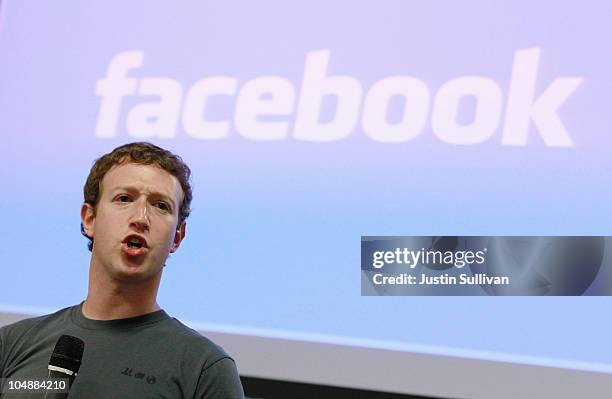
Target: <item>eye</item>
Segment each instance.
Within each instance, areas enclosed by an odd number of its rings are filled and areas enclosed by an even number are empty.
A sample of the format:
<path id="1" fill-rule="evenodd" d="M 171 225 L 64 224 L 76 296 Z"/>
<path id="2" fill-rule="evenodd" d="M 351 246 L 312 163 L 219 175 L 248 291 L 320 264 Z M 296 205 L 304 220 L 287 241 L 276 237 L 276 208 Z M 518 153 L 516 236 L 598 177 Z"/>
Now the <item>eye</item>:
<path id="1" fill-rule="evenodd" d="M 120 202 L 128 202 L 130 198 L 129 197 L 127 194 L 119 194 L 114 198 Z"/>
<path id="2" fill-rule="evenodd" d="M 158 208 L 165 211 L 169 211 L 170 209 L 169 205 L 166 203 L 162 201 L 158 202 L 156 203 L 158 204 L 156 204 Z"/>

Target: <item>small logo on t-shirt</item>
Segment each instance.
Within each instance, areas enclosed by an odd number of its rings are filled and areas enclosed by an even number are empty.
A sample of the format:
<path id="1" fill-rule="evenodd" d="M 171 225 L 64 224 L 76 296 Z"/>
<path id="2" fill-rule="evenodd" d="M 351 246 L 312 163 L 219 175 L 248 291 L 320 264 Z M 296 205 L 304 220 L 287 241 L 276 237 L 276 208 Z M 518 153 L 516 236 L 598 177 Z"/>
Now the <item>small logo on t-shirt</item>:
<path id="1" fill-rule="evenodd" d="M 151 375 L 147 375 L 147 374 L 140 371 L 134 372 L 135 371 L 131 368 L 127 367 L 120 373 L 123 375 L 137 379 L 146 381 L 149 384 L 155 384 L 157 380 L 156 376 Z"/>

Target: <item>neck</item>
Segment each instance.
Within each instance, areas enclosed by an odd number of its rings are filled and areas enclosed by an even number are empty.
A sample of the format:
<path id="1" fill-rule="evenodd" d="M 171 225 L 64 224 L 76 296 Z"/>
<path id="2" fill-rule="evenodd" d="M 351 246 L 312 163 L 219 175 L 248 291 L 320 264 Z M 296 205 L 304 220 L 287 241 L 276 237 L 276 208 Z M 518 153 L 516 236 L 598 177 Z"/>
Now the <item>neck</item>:
<path id="1" fill-rule="evenodd" d="M 134 317 L 160 310 L 156 299 L 162 272 L 150 279 L 141 281 L 124 281 L 110 277 L 105 273 L 101 273 L 92 263 L 90 266 L 89 285 L 87 297 L 83 303 L 82 310 L 85 317 L 96 320 L 110 320 Z"/>

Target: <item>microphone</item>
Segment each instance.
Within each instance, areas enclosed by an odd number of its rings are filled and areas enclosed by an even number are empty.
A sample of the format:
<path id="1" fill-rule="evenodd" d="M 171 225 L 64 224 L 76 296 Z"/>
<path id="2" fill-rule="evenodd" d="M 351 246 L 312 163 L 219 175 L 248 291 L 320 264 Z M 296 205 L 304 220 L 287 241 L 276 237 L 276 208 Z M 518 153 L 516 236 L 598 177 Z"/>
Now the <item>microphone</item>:
<path id="1" fill-rule="evenodd" d="M 84 342 L 79 338 L 67 335 L 62 335 L 58 340 L 51 356 L 48 367 L 49 373 L 49 378 L 61 378 L 68 379 L 68 392 L 77 375 L 80 368 L 84 350 Z M 68 393 L 63 394 L 56 394 L 55 398 L 66 398 Z M 47 390 L 44 397 L 47 398 Z"/>

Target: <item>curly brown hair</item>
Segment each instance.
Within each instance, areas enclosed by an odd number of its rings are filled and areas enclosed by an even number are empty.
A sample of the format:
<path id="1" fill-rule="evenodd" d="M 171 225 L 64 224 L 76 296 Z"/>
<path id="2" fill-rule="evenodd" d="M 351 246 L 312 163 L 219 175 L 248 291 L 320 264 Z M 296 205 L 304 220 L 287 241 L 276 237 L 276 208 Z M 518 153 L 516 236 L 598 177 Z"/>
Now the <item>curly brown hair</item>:
<path id="1" fill-rule="evenodd" d="M 100 196 L 100 189 L 103 178 L 108 171 L 115 166 L 129 163 L 147 165 L 155 165 L 166 171 L 177 178 L 182 188 L 184 195 L 179 211 L 179 227 L 191 213 L 190 206 L 192 198 L 192 192 L 190 181 L 191 172 L 189 168 L 180 157 L 164 149 L 147 142 L 135 142 L 120 146 L 96 160 L 91 169 L 84 186 L 84 202 L 89 204 L 93 207 L 95 212 Z M 93 248 L 93 238 L 86 234 L 81 222 L 81 233 L 89 239 L 88 248 L 90 252 Z"/>

